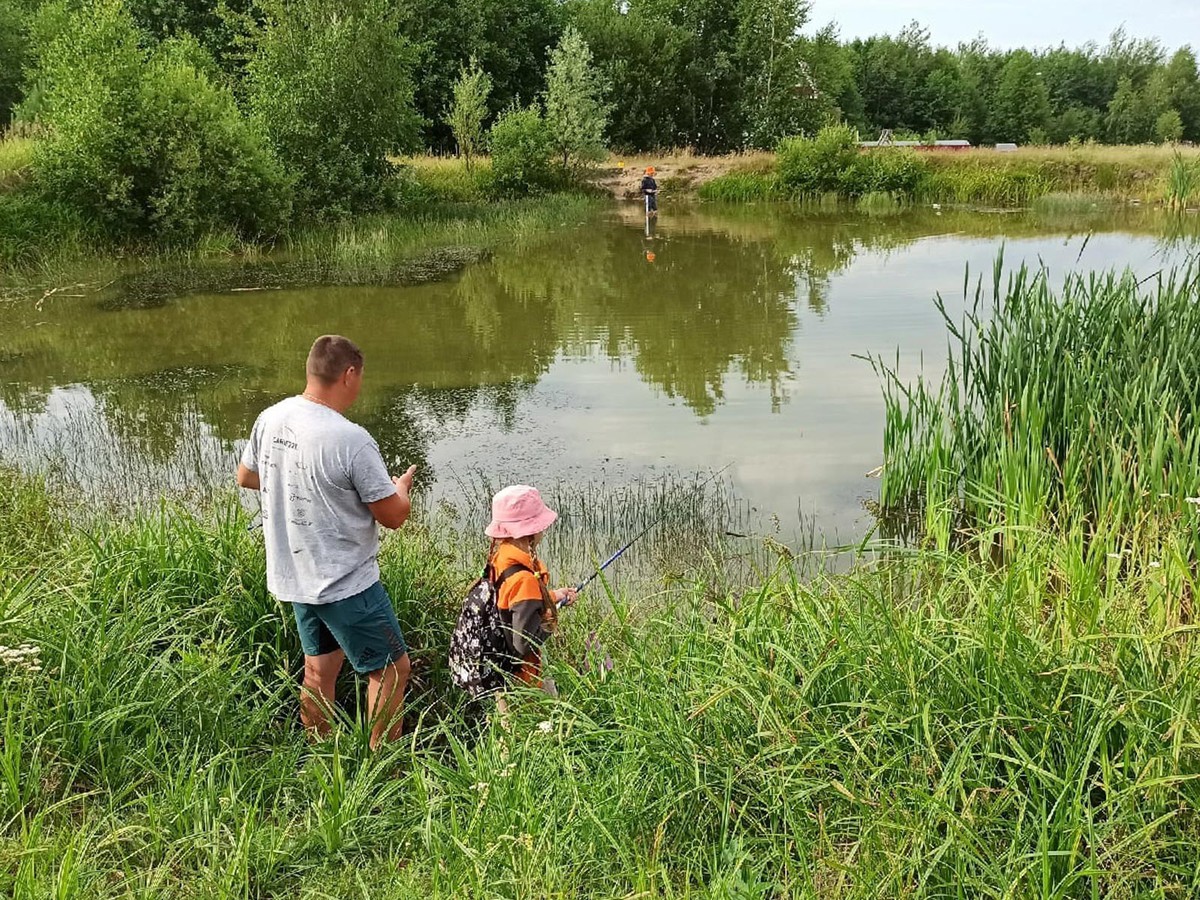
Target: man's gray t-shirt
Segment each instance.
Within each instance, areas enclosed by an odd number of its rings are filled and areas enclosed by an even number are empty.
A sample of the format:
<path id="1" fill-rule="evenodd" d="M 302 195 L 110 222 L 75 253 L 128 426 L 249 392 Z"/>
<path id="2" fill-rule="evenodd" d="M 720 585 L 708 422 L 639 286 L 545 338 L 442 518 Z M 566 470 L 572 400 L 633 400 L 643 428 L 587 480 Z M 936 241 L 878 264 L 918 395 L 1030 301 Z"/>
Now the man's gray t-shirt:
<path id="1" fill-rule="evenodd" d="M 296 395 L 280 402 L 260 413 L 242 455 L 242 465 L 259 474 L 268 589 L 280 601 L 323 605 L 353 596 L 378 582 L 378 527 L 367 505 L 397 493 L 377 446 L 367 431 L 332 409 Z"/>

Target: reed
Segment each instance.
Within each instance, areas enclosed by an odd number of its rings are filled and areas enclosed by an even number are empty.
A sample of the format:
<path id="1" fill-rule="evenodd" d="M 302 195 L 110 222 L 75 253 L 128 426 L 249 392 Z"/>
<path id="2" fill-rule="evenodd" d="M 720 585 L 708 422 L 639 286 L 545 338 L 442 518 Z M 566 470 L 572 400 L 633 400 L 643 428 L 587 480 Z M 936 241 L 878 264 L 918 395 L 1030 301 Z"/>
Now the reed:
<path id="1" fill-rule="evenodd" d="M 1170 209 L 1181 210 L 1187 208 L 1200 187 L 1200 163 L 1194 158 L 1185 157 L 1177 150 L 1172 159 L 1167 179 L 1166 204 Z"/>
<path id="2" fill-rule="evenodd" d="M 1022 268 L 1006 276 L 1001 255 L 992 274 L 991 292 L 965 278 L 966 305 L 961 317 L 952 315 L 941 298 L 936 301 L 945 321 L 949 346 L 944 377 L 910 384 L 880 359 L 874 363 L 885 379 L 885 460 L 880 499 L 886 508 L 920 504 L 930 533 L 943 547 L 965 533 L 986 541 L 1002 527 L 1005 541 L 1018 543 L 1022 529 L 1049 529 L 1063 536 L 1099 571 L 1124 570 L 1129 558 L 1159 567 L 1171 590 L 1191 590 L 1196 476 L 1200 462 L 1200 363 L 1191 349 L 1200 333 L 1197 274 L 1193 268 L 1169 270 L 1141 283 L 1130 273 L 1069 275 L 1056 291 L 1045 271 Z"/>

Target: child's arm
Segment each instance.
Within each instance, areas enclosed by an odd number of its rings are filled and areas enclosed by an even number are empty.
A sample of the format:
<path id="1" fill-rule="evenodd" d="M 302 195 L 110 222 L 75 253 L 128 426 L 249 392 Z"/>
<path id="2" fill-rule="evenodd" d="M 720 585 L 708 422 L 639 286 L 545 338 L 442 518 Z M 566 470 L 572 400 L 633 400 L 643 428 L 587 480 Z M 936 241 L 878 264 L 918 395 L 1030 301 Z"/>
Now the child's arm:
<path id="1" fill-rule="evenodd" d="M 544 605 L 542 599 L 530 599 L 512 604 L 512 630 L 513 648 L 518 657 L 523 657 L 532 651 L 536 651 L 551 635 L 543 619 Z"/>

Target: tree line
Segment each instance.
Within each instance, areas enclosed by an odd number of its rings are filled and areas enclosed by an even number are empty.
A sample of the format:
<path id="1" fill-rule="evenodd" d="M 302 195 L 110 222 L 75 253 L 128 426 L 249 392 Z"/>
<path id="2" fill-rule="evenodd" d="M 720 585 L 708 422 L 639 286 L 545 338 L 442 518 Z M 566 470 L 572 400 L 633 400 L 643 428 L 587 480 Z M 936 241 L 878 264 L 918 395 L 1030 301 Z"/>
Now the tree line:
<path id="1" fill-rule="evenodd" d="M 551 188 L 606 148 L 631 151 L 687 146 L 706 153 L 774 147 L 784 138 L 843 123 L 868 136 L 887 128 L 906 136 L 967 138 L 974 143 L 1099 141 L 1119 143 L 1200 140 L 1200 76 L 1190 47 L 1169 54 L 1157 40 L 1134 40 L 1118 30 L 1105 46 L 995 51 L 981 39 L 955 48 L 935 47 L 916 23 L 897 34 L 843 42 L 834 25 L 812 32 L 807 0 L 339 0 L 0 0 L 0 125 L 11 124 L 40 135 L 35 165 L 40 192 L 107 233 L 189 237 L 230 223 L 246 235 L 270 232 L 297 215 L 334 216 L 388 206 L 397 187 L 393 157 L 411 151 L 458 152 L 471 164 L 485 149 L 491 154 L 487 190 L 507 195 Z"/>
<path id="2" fill-rule="evenodd" d="M 606 140 L 615 148 L 640 151 L 687 145 L 705 153 L 773 146 L 778 139 L 840 120 L 869 134 L 886 128 L 909 134 L 967 138 L 977 143 L 1005 140 L 1062 143 L 1072 139 L 1122 143 L 1169 139 L 1200 140 L 1200 85 L 1195 54 L 1188 46 L 1170 54 L 1156 39 L 1132 39 L 1119 29 L 1105 45 L 996 51 L 982 39 L 953 48 L 933 46 L 928 31 L 915 23 L 896 34 L 842 42 L 834 25 L 808 33 L 812 9 L 806 0 L 444 0 L 387 0 L 378 11 L 397 32 L 387 60 L 379 56 L 380 45 L 354 47 L 363 70 L 384 64 L 405 96 L 397 139 L 409 149 L 456 150 L 446 115 L 460 72 L 474 60 L 491 81 L 487 117 L 535 100 L 546 90 L 548 54 L 573 27 L 591 51 L 613 109 Z M 266 21 L 306 0 L 124 0 L 133 21 L 153 41 L 189 39 L 204 53 L 211 71 L 239 92 L 253 69 L 254 36 Z M 36 115 L 45 85 L 40 59 L 57 21 L 90 7 L 80 0 L 0 0 L 0 122 Z M 313 45 L 372 5 L 353 0 L 327 6 L 324 24 L 309 15 Z"/>

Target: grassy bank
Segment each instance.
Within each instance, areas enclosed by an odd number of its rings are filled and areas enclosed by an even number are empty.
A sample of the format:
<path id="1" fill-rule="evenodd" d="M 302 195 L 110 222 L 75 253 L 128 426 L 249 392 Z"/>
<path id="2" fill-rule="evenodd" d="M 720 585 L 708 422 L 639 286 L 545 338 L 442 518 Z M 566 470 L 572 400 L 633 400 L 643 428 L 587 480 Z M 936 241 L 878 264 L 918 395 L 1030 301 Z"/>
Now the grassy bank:
<path id="1" fill-rule="evenodd" d="M 51 273 L 97 259 L 198 260 L 236 256 L 251 259 L 275 252 L 361 259 L 364 252 L 376 253 L 421 250 L 453 240 L 484 249 L 502 236 L 515 236 L 577 219 L 572 210 L 583 209 L 591 189 L 564 181 L 556 192 L 519 200 L 500 195 L 495 187 L 490 160 L 484 157 L 469 171 L 460 159 L 423 156 L 393 159 L 396 169 L 391 188 L 392 206 L 388 211 L 335 222 L 294 222 L 280 234 L 254 241 L 244 239 L 232 228 L 209 233 L 187 245 L 166 245 L 154 241 L 116 242 L 65 209 L 44 199 L 34 188 L 30 177 L 35 142 L 32 138 L 0 138 L 0 276 L 34 272 Z"/>
<path id="2" fill-rule="evenodd" d="M 326 284 L 390 284 L 432 279 L 480 258 L 501 244 L 522 241 L 553 230 L 576 227 L 597 211 L 598 201 L 582 194 L 566 193 L 531 199 L 487 202 L 431 202 L 411 205 L 392 213 L 364 216 L 341 224 L 317 224 L 295 228 L 271 243 L 246 243 L 230 232 L 213 234 L 190 248 L 139 247 L 118 249 L 87 238 L 78 229 L 60 241 L 40 242 L 34 234 L 7 266 L 0 264 L 0 294 L 40 296 L 46 288 L 77 280 L 97 288 L 131 269 L 145 272 L 138 277 L 157 291 L 187 291 L 193 283 L 223 284 L 227 281 L 237 287 Z M 0 202 L 0 228 L 4 205 Z"/>
<path id="3" fill-rule="evenodd" d="M 592 601 L 571 612 L 550 660 L 561 696 L 520 695 L 510 731 L 466 718 L 442 671 L 448 631 L 464 580 L 437 535 L 408 530 L 387 539 L 381 563 L 417 663 L 406 741 L 376 757 L 366 753 L 353 679 L 342 684 L 344 723 L 333 742 L 308 746 L 294 723 L 299 650 L 289 617 L 265 594 L 262 548 L 232 504 L 200 517 L 173 506 L 139 520 L 100 520 L 83 531 L 70 525 L 38 485 L 7 473 L 0 488 L 15 501 L 0 512 L 0 644 L 12 649 L 0 664 L 0 891 L 12 896 L 214 898 L 599 897 L 1188 897 L 1200 889 L 1196 707 L 1200 683 L 1191 629 L 1147 615 L 1146 580 L 1082 580 L 1068 592 L 1046 589 L 1077 565 L 1059 540 L 1027 541 L 1028 554 L 1002 570 L 961 556 L 919 553 L 809 584 L 782 570 L 757 589 L 731 596 L 691 584 L 662 596 Z"/>
<path id="4" fill-rule="evenodd" d="M 883 189 L 904 199 L 916 201 L 1011 206 L 1029 205 L 1041 198 L 1058 195 L 1156 203 L 1174 202 L 1185 206 L 1198 199 L 1196 179 L 1193 173 L 1182 192 L 1177 188 L 1179 168 L 1195 173 L 1200 160 L 1200 151 L 1190 148 L 1083 145 L 1070 147 L 1026 147 L 1010 153 L 981 148 L 955 152 L 895 150 L 853 152 L 854 156 L 869 159 L 907 159 L 912 170 L 910 180 Z M 697 196 L 704 200 L 742 202 L 786 200 L 813 194 L 807 187 L 797 188 L 781 171 L 778 164 L 759 157 L 742 164 L 732 163 L 723 173 L 698 185 Z M 858 197 L 880 190 L 867 180 L 832 181 L 819 191 Z M 839 174 L 855 165 L 853 156 L 835 160 L 834 173 Z"/>

